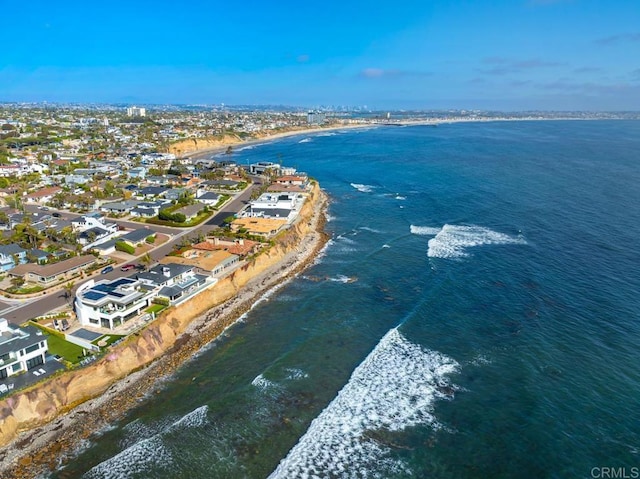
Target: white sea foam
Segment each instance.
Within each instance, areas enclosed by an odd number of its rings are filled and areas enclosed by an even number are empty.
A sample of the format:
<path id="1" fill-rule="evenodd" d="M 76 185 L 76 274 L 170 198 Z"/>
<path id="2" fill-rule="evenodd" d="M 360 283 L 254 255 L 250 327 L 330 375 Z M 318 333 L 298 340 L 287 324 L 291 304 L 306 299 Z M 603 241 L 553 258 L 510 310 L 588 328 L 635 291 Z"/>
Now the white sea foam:
<path id="1" fill-rule="evenodd" d="M 257 300 L 253 302 L 247 311 L 240 316 L 237 320 L 241 322 L 245 320 L 248 316 L 251 311 L 258 305 L 263 302 L 267 301 L 279 290 L 285 286 L 288 281 L 287 281 L 276 284 L 268 290 L 261 296 Z"/>
<path id="2" fill-rule="evenodd" d="M 369 227 L 365 226 L 357 228 L 360 230 L 378 234 L 382 234 L 383 232 L 379 230 Z"/>
<path id="3" fill-rule="evenodd" d="M 406 197 L 405 196 L 397 195 L 395 197 L 396 200 L 406 200 Z"/>
<path id="4" fill-rule="evenodd" d="M 334 132 L 330 132 L 326 133 L 318 134 L 317 136 L 321 137 L 325 137 L 336 136 L 336 133 Z"/>
<path id="5" fill-rule="evenodd" d="M 374 186 L 362 184 L 352 183 L 350 183 L 351 186 L 357 190 L 364 193 L 368 193 L 373 191 L 374 187 Z"/>
<path id="6" fill-rule="evenodd" d="M 169 431 L 178 428 L 195 428 L 204 426 L 207 422 L 208 406 L 204 405 L 185 415 L 176 421 L 170 426 Z"/>
<path id="7" fill-rule="evenodd" d="M 329 277 L 327 278 L 329 281 L 342 283 L 346 284 L 355 282 L 357 280 L 355 277 L 351 277 L 343 275 L 339 275 L 335 277 Z"/>
<path id="8" fill-rule="evenodd" d="M 329 239 L 319 252 L 317 254 L 312 263 L 314 265 L 316 265 L 322 263 L 326 257 L 328 249 L 335 244 L 334 240 L 330 239 Z"/>
<path id="9" fill-rule="evenodd" d="M 476 366 L 480 366 L 484 365 L 493 364 L 492 363 L 491 359 L 490 359 L 484 355 L 480 354 L 477 355 L 477 356 L 473 358 L 470 362 L 471 365 Z"/>
<path id="10" fill-rule="evenodd" d="M 312 141 L 312 138 L 305 138 L 301 140 L 297 143 L 307 143 Z"/>
<path id="11" fill-rule="evenodd" d="M 255 144 L 249 145 L 236 149 L 236 151 L 240 151 L 249 150 L 253 149 L 264 144 L 265 143 L 261 143 L 259 144 Z"/>
<path id="12" fill-rule="evenodd" d="M 286 379 L 289 380 L 296 380 L 305 379 L 309 377 L 308 373 L 307 373 L 300 369 L 296 368 L 286 368 L 285 370 L 287 373 Z"/>
<path id="13" fill-rule="evenodd" d="M 418 235 L 435 236 L 440 232 L 442 228 L 437 227 L 423 226 L 410 225 L 410 233 Z"/>
<path id="14" fill-rule="evenodd" d="M 385 244 L 381 247 L 384 248 L 391 248 L 391 246 L 387 244 Z"/>
<path id="15" fill-rule="evenodd" d="M 275 389 L 279 387 L 277 383 L 267 379 L 261 374 L 260 374 L 250 383 L 255 387 L 262 390 Z"/>
<path id="16" fill-rule="evenodd" d="M 124 479 L 132 477 L 143 477 L 151 467 L 169 472 L 174 461 L 171 453 L 164 444 L 163 435 L 172 434 L 179 430 L 204 426 L 207 422 L 208 405 L 200 407 L 176 420 L 167 426 L 162 426 L 159 431 L 150 437 L 140 439 L 132 445 L 123 450 L 118 454 L 95 466 L 82 477 L 89 479 Z M 148 432 L 157 428 L 145 426 L 137 420 L 127 426 L 128 432 Z"/>
<path id="17" fill-rule="evenodd" d="M 435 258 L 459 258 L 469 256 L 467 249 L 478 246 L 487 245 L 526 244 L 526 240 L 521 236 L 511 236 L 494 231 L 488 228 L 473 225 L 469 226 L 451 225 L 445 224 L 441 230 L 428 243 L 428 256 Z"/>
<path id="18" fill-rule="evenodd" d="M 336 238 L 336 239 L 341 241 L 343 243 L 352 245 L 357 243 L 356 242 L 356 241 L 343 235 L 338 235 Z"/>
<path id="19" fill-rule="evenodd" d="M 395 473 L 411 474 L 408 465 L 390 457 L 391 448 L 382 441 L 373 439 L 368 433 L 384 431 L 400 431 L 408 427 L 419 425 L 429 425 L 435 428 L 439 427 L 433 415 L 435 399 L 451 397 L 443 389 L 449 389 L 447 375 L 457 370 L 459 366 L 454 360 L 436 352 L 426 350 L 404 338 L 397 329 L 392 329 L 380 342 L 364 361 L 354 371 L 349 381 L 336 397 L 312 423 L 307 431 L 269 477 L 274 479 L 297 477 L 383 478 Z"/>
<path id="20" fill-rule="evenodd" d="M 169 452 L 164 446 L 160 437 L 154 437 L 149 439 L 144 439 L 109 459 L 97 465 L 87 472 L 83 477 L 90 479 L 124 479 L 132 477 L 140 477 L 149 469 L 149 465 L 169 471 L 173 460 Z"/>

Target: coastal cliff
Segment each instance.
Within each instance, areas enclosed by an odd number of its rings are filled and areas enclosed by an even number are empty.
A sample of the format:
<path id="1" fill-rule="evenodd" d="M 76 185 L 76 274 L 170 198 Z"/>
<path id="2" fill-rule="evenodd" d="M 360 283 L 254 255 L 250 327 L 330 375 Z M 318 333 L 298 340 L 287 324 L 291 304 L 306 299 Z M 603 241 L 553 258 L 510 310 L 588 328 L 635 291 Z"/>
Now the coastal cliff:
<path id="1" fill-rule="evenodd" d="M 169 145 L 168 152 L 179 156 L 196 151 L 214 149 L 237 144 L 243 141 L 239 136 L 235 135 L 226 134 L 212 137 L 200 138 L 190 138 L 178 141 Z"/>
<path id="2" fill-rule="evenodd" d="M 0 460 L 5 468 L 21 456 L 20 464 L 23 469 L 34 461 L 51 466 L 57 454 L 70 448 L 73 442 L 85 437 L 135 404 L 148 392 L 157 377 L 168 374 L 217 336 L 247 310 L 266 289 L 298 272 L 322 245 L 324 235 L 318 232 L 322 227 L 322 209 L 327 198 L 316 183 L 301 212 L 298 221 L 276 239 L 275 244 L 220 281 L 213 287 L 195 296 L 179 306 L 170 308 L 145 328 L 111 349 L 99 360 L 84 368 L 67 372 L 0 401 L 0 446 L 10 446 L 0 453 Z M 22 449 L 38 439 L 42 431 L 49 434 L 47 442 L 39 447 L 37 455 L 27 455 Z M 101 402 L 89 412 L 81 410 L 89 400 Z"/>
<path id="3" fill-rule="evenodd" d="M 318 126 L 293 126 L 275 130 L 262 131 L 256 132 L 244 137 L 234 134 L 227 134 L 201 138 L 188 138 L 171 143 L 168 148 L 168 152 L 179 156 L 186 155 L 197 152 L 205 152 L 211 150 L 223 149 L 229 146 L 234 146 L 246 143 L 270 139 L 271 140 L 288 136 L 334 129 L 339 128 L 359 128 L 371 125 L 365 124 L 345 124 L 341 122 L 333 122 Z"/>

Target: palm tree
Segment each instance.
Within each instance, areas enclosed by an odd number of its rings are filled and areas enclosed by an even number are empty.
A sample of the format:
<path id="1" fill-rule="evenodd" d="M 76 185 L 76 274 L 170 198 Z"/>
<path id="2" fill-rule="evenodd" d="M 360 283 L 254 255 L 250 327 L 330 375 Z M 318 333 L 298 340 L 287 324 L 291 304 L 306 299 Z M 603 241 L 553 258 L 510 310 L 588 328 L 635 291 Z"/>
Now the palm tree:
<path id="1" fill-rule="evenodd" d="M 63 286 L 63 288 L 65 292 L 65 297 L 69 303 L 72 296 L 72 292 L 75 284 L 72 280 Z"/>
<path id="2" fill-rule="evenodd" d="M 140 260 L 145 266 L 145 270 L 147 270 L 153 262 L 153 260 L 150 255 L 149 253 L 145 253 L 145 255 L 140 258 Z"/>

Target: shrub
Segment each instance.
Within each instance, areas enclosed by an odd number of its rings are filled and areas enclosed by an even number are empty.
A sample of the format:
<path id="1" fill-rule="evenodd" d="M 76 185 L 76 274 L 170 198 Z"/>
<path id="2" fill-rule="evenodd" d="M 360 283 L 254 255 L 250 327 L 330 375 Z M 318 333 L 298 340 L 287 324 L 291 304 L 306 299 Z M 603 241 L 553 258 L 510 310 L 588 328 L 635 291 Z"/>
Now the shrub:
<path id="1" fill-rule="evenodd" d="M 123 241 L 117 241 L 115 244 L 115 250 L 125 252 L 130 254 L 134 254 L 135 250 L 135 248 L 127 243 Z"/>
<path id="2" fill-rule="evenodd" d="M 167 298 L 163 297 L 156 297 L 152 299 L 152 303 L 157 304 L 159 304 L 165 306 L 169 306 L 170 302 L 171 301 Z"/>
<path id="3" fill-rule="evenodd" d="M 150 235 L 145 239 L 146 243 L 150 244 L 154 244 L 156 239 L 155 235 Z"/>
<path id="4" fill-rule="evenodd" d="M 158 217 L 160 220 L 169 221 L 180 223 L 184 223 L 186 220 L 186 216 L 181 213 L 172 213 L 166 209 L 164 209 L 159 211 Z"/>

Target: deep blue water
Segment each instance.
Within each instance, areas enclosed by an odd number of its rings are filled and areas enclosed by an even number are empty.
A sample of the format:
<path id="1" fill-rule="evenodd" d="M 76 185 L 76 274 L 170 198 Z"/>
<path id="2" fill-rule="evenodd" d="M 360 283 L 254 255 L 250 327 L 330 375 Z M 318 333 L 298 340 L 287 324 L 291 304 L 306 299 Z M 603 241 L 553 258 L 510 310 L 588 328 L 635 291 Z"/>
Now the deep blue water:
<path id="1" fill-rule="evenodd" d="M 147 401 L 108 431 L 103 431 L 55 477 L 280 478 L 314 477 L 449 478 L 590 477 L 596 467 L 638 467 L 640 458 L 640 121 L 542 121 L 451 124 L 435 127 L 391 127 L 291 138 L 233 153 L 240 163 L 268 160 L 294 166 L 316 178 L 331 197 L 329 231 L 333 238 L 316 264 L 272 295 L 163 385 Z"/>

